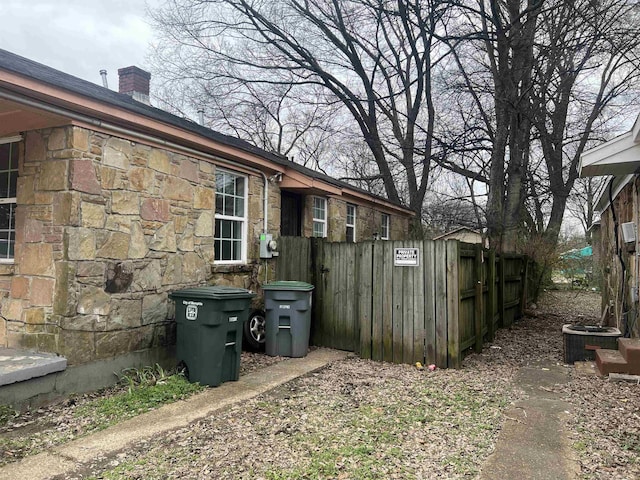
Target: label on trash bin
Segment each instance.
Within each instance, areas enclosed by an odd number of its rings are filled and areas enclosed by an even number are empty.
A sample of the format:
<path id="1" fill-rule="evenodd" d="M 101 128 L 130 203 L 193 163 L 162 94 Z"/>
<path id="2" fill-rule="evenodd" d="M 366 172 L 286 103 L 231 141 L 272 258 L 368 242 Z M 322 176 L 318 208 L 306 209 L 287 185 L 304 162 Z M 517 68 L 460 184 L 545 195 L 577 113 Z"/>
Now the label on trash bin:
<path id="1" fill-rule="evenodd" d="M 289 305 L 281 305 L 283 304 L 279 305 L 279 309 L 289 309 L 292 307 Z"/>
<path id="2" fill-rule="evenodd" d="M 237 316 L 231 316 L 233 317 L 229 317 L 228 320 L 230 323 L 233 322 L 237 322 L 238 318 Z"/>
<path id="3" fill-rule="evenodd" d="M 198 315 L 198 307 L 204 304 L 201 302 L 196 302 L 184 300 L 181 302 L 186 306 L 186 310 L 185 315 L 186 319 L 192 321 L 196 320 Z"/>

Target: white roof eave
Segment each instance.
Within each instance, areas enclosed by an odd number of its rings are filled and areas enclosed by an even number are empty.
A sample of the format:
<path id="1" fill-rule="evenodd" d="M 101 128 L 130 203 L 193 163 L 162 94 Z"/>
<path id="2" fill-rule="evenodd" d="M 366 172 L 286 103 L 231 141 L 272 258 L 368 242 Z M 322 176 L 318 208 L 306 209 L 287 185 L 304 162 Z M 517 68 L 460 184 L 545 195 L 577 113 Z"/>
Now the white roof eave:
<path id="1" fill-rule="evenodd" d="M 636 140 L 634 131 L 630 131 L 625 134 L 588 151 L 584 152 L 580 161 L 580 176 L 583 177 L 609 175 L 617 175 L 634 174 L 640 172 L 640 143 Z"/>
<path id="2" fill-rule="evenodd" d="M 601 214 L 610 206 L 609 196 L 609 189 L 611 189 L 611 198 L 615 199 L 624 188 L 627 185 L 633 180 L 634 176 L 633 174 L 628 174 L 630 175 L 611 177 L 594 202 L 594 210 Z"/>

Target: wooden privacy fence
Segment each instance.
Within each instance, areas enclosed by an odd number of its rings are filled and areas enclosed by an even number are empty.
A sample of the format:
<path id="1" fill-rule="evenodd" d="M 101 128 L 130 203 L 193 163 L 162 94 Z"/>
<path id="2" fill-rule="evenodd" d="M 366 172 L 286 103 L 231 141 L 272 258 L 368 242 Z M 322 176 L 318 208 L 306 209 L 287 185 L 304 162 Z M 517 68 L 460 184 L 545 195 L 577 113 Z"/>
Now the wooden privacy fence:
<path id="1" fill-rule="evenodd" d="M 525 304 L 527 260 L 524 256 L 510 255 L 498 256 L 480 246 L 452 241 L 372 241 L 360 243 L 330 243 L 321 239 L 296 237 L 280 237 L 279 243 L 280 254 L 276 269 L 277 280 L 296 280 L 309 282 L 315 286 L 312 308 L 312 344 L 357 352 L 362 358 L 399 363 L 432 363 L 442 367 L 459 367 L 464 351 L 472 347 L 479 352 L 485 340 L 492 341 L 497 328 L 507 327 L 521 315 Z"/>

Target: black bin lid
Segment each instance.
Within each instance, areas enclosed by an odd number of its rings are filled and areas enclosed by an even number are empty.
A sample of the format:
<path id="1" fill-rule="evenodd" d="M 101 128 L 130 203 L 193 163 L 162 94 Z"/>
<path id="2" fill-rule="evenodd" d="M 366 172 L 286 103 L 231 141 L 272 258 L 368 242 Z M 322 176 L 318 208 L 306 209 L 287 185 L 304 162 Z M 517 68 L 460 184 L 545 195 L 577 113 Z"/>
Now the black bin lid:
<path id="1" fill-rule="evenodd" d="M 300 281 L 274 281 L 262 285 L 263 290 L 269 290 L 292 291 L 312 291 L 314 288 L 314 286 L 308 283 Z"/>

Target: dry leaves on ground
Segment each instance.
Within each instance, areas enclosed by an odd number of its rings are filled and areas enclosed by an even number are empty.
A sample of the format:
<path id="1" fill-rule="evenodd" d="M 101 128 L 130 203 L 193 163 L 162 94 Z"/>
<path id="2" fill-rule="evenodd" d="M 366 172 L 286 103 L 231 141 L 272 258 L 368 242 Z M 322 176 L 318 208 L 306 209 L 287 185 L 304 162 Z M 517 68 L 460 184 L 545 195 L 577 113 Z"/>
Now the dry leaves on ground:
<path id="1" fill-rule="evenodd" d="M 137 479 L 170 478 L 261 478 L 271 480 L 305 478 L 476 478 L 485 459 L 492 453 L 507 407 L 525 395 L 512 380 L 520 367 L 548 360 L 563 365 L 561 326 L 565 323 L 599 323 L 599 295 L 585 291 L 547 291 L 537 306 L 509 329 L 499 330 L 494 343 L 486 345 L 482 353 L 468 355 L 461 370 L 418 371 L 412 366 L 387 364 L 351 358 L 283 385 L 267 393 L 160 438 L 145 441 L 113 458 L 97 459 L 68 478 L 124 478 Z M 572 381 L 554 387 L 572 406 L 566 427 L 584 478 L 640 478 L 640 420 L 637 400 L 640 389 L 636 384 L 614 383 L 594 375 L 578 375 L 573 366 L 566 365 Z M 257 367 L 278 360 L 258 354 L 243 356 L 243 364 Z M 65 414 L 45 413 L 40 415 L 55 425 L 64 423 Z"/>

